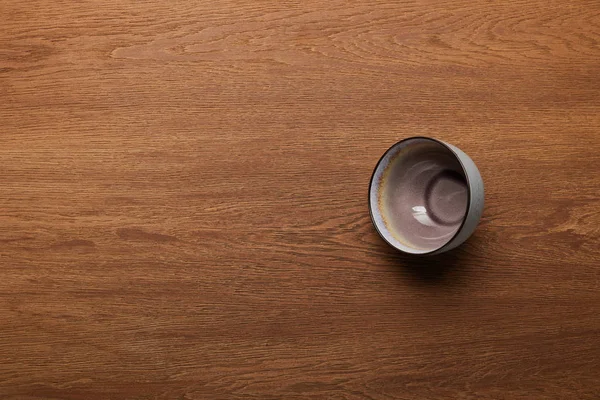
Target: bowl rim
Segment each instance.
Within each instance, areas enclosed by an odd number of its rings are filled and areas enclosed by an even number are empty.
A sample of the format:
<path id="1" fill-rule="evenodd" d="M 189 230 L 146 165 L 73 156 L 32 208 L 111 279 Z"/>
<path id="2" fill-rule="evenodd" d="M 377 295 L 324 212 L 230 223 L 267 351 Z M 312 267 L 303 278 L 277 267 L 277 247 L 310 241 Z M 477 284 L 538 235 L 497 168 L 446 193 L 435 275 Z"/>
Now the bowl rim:
<path id="1" fill-rule="evenodd" d="M 471 206 L 472 189 L 467 170 L 460 157 L 449 145 L 449 144 L 435 138 L 423 136 L 413 136 L 398 141 L 391 145 L 382 155 L 376 163 L 370 178 L 368 190 L 368 200 L 369 212 L 372 224 L 380 237 L 390 246 L 402 253 L 417 256 L 424 256 L 431 255 L 445 251 L 444 249 L 450 245 L 462 231 L 465 225 Z M 371 203 L 371 193 L 375 174 L 383 159 L 390 151 L 401 143 L 417 139 L 422 139 L 432 141 L 441 145 L 452 154 L 459 163 L 464 174 L 467 186 L 467 200 L 466 211 L 459 227 L 451 238 L 443 245 L 429 252 L 421 253 L 408 252 L 397 247 L 385 238 L 378 226 L 373 215 L 373 207 Z"/>

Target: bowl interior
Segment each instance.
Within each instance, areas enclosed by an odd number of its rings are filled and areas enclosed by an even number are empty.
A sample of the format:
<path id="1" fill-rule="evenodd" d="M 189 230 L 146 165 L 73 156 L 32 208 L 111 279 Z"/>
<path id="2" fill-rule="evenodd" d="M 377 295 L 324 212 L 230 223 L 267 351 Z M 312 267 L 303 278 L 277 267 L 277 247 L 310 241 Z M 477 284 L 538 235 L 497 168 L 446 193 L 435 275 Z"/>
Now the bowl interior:
<path id="1" fill-rule="evenodd" d="M 371 211 L 376 227 L 383 238 L 395 247 L 403 251 L 415 254 L 425 254 L 439 249 L 452 240 L 461 227 L 467 212 L 469 200 L 469 189 L 464 169 L 455 154 L 443 144 L 435 140 L 426 138 L 412 138 L 398 143 L 388 150 L 378 164 L 373 175 L 370 191 L 370 203 Z"/>

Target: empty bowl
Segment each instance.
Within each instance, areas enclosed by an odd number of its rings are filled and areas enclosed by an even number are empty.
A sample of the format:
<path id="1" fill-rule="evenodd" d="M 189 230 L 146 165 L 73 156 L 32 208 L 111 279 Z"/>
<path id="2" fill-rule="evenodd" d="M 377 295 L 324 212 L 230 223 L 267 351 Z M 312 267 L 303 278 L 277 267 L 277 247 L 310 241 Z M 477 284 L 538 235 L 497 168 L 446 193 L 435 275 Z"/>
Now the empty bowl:
<path id="1" fill-rule="evenodd" d="M 456 247 L 465 241 L 474 231 L 482 215 L 484 203 L 484 185 L 479 171 L 469 156 L 456 147 L 442 141 L 425 137 L 414 137 L 400 141 L 387 150 L 377 164 L 371 178 L 369 190 L 369 205 L 372 221 L 379 235 L 389 244 L 402 252 L 420 255 L 429 255 L 438 254 Z"/>

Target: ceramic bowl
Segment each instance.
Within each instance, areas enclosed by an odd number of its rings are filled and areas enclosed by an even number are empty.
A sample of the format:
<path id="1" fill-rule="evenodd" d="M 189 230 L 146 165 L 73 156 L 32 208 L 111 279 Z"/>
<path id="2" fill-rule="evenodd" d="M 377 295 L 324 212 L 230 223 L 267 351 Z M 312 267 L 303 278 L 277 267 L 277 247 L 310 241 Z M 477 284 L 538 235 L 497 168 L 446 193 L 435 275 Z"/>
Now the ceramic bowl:
<path id="1" fill-rule="evenodd" d="M 369 192 L 369 205 L 372 221 L 379 235 L 389 244 L 402 252 L 418 255 L 430 255 L 442 253 L 456 247 L 465 241 L 474 231 L 482 215 L 484 204 L 484 185 L 479 171 L 472 159 L 457 147 L 436 139 L 424 137 L 412 137 L 398 142 L 386 151 L 377 164 L 370 181 Z"/>

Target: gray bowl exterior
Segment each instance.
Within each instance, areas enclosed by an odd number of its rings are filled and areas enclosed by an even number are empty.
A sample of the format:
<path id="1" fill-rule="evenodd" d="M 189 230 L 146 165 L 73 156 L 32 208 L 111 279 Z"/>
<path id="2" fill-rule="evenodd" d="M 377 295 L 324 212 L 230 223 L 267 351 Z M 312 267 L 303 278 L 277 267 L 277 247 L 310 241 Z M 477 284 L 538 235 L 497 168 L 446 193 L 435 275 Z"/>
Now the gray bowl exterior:
<path id="1" fill-rule="evenodd" d="M 464 223 L 455 236 L 446 244 L 437 250 L 427 254 L 432 255 L 439 254 L 455 248 L 467 240 L 474 232 L 481 218 L 484 207 L 484 184 L 480 173 L 476 165 L 468 155 L 458 148 L 446 142 L 441 142 L 445 145 L 454 153 L 459 160 L 464 170 L 466 176 L 470 194 L 469 205 Z"/>

